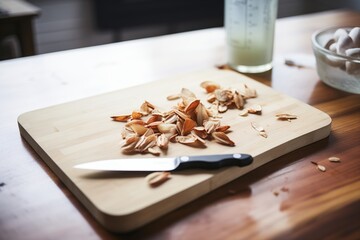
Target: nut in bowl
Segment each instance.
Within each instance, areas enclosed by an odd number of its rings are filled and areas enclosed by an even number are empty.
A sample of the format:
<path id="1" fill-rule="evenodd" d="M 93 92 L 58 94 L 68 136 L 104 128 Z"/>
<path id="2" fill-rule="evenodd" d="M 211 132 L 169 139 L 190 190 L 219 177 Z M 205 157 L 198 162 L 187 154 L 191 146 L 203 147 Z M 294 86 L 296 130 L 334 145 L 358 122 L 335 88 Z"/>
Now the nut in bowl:
<path id="1" fill-rule="evenodd" d="M 341 28 L 329 28 L 315 32 L 312 37 L 312 43 L 313 49 L 316 59 L 318 75 L 323 82 L 333 87 L 347 92 L 360 94 L 360 27 L 343 27 Z"/>

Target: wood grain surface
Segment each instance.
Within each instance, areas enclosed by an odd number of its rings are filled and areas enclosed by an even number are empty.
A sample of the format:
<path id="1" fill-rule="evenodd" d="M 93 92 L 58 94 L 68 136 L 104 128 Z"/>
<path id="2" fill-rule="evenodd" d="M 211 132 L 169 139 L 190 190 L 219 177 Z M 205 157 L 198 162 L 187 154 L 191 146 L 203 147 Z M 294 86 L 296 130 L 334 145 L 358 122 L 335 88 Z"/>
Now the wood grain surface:
<path id="1" fill-rule="evenodd" d="M 250 76 L 278 91 L 309 104 L 328 114 L 333 119 L 330 137 L 287 154 L 225 185 L 133 232 L 126 234 L 113 234 L 101 226 L 20 136 L 16 122 L 17 116 L 24 112 L 128 87 L 179 74 L 205 69 L 225 63 L 223 29 L 213 29 L 120 43 L 0 62 L 0 90 L 1 128 L 0 143 L 0 239 L 200 239 L 360 239 L 360 167 L 358 146 L 360 141 L 360 95 L 351 94 L 334 89 L 322 83 L 316 73 L 310 38 L 311 34 L 320 28 L 332 26 L 359 25 L 360 13 L 348 11 L 335 11 L 281 19 L 277 22 L 274 67 L 271 72 Z M 300 68 L 284 65 L 284 59 L 290 59 L 306 67 Z M 326 172 L 319 171 L 311 161 L 318 162 L 326 167 Z M 341 163 L 330 163 L 327 158 L 335 155 L 341 159 Z"/>
<path id="2" fill-rule="evenodd" d="M 233 71 L 212 69 L 210 70 L 180 75 L 138 86 L 33 111 L 21 114 L 18 119 L 21 135 L 57 175 L 89 210 L 94 217 L 109 230 L 121 232 L 133 230 L 235 179 L 287 153 L 327 137 L 330 133 L 331 119 L 328 115 L 302 102 L 275 91 L 267 86 Z M 179 101 L 166 101 L 166 96 L 180 92 L 182 88 L 190 89 L 205 106 L 211 106 L 206 100 L 208 95 L 200 86 L 204 80 L 215 82 L 225 89 L 236 89 L 241 93 L 246 86 L 257 91 L 257 97 L 246 100 L 245 109 L 257 104 L 262 107 L 262 114 L 250 114 L 241 118 L 239 109 L 229 109 L 225 114 L 219 114 L 221 125 L 230 125 L 230 131 L 227 135 L 235 142 L 235 146 L 231 147 L 207 141 L 206 148 L 198 148 L 179 144 L 171 144 L 163 156 L 200 155 L 227 153 L 248 153 L 254 158 L 254 162 L 246 167 L 235 167 L 209 171 L 195 169 L 171 173 L 171 180 L 156 188 L 151 188 L 144 179 L 150 173 L 122 173 L 76 170 L 74 165 L 95 160 L 146 157 L 140 154 L 130 156 L 121 152 L 119 144 L 124 123 L 120 124 L 110 120 L 110 116 L 129 113 L 137 109 L 144 101 L 148 101 L 162 111 L 170 111 Z M 282 121 L 275 118 L 278 113 L 296 114 L 297 118 L 291 121 Z M 253 129 L 252 123 L 265 129 L 267 138 L 260 136 L 258 131 Z M 154 157 L 148 153 L 147 157 Z"/>

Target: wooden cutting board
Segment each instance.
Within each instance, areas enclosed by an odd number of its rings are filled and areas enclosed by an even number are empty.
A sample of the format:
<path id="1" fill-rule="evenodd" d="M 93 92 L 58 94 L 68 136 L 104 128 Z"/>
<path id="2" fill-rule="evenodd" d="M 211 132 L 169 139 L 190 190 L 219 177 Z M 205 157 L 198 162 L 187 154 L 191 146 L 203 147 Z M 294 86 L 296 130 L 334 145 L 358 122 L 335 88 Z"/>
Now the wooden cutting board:
<path id="1" fill-rule="evenodd" d="M 256 168 L 289 152 L 327 137 L 330 132 L 331 119 L 328 115 L 308 105 L 280 93 L 258 82 L 240 74 L 224 70 L 209 70 L 174 77 L 143 85 L 121 90 L 25 113 L 19 116 L 18 121 L 20 132 L 23 137 L 100 223 L 110 230 L 123 232 L 135 229 L 163 215 Z M 129 113 L 138 108 L 145 100 L 163 109 L 170 110 L 178 101 L 167 101 L 166 96 L 180 92 L 183 87 L 190 89 L 207 106 L 206 94 L 199 84 L 206 80 L 217 82 L 224 88 L 243 88 L 244 83 L 257 91 L 259 97 L 247 100 L 246 106 L 257 104 L 262 105 L 262 115 L 239 116 L 240 110 L 232 109 L 223 114 L 221 119 L 222 125 L 230 125 L 232 130 L 228 135 L 235 143 L 236 147 L 231 147 L 209 142 L 206 148 L 195 148 L 176 143 L 170 144 L 167 154 L 161 156 L 174 156 L 186 154 L 197 155 L 240 152 L 251 154 L 254 158 L 254 163 L 246 167 L 231 167 L 218 170 L 186 170 L 173 173 L 171 179 L 158 187 L 152 189 L 145 180 L 146 173 L 99 172 L 90 170 L 73 169 L 73 166 L 80 163 L 102 159 L 124 157 L 120 148 L 122 123 L 111 121 L 110 116 Z M 290 121 L 280 121 L 274 116 L 279 113 L 297 114 L 298 119 Z M 264 138 L 250 126 L 252 121 L 266 129 L 268 137 Z M 148 154 L 141 157 L 154 157 Z M 139 157 L 138 155 L 126 157 Z"/>

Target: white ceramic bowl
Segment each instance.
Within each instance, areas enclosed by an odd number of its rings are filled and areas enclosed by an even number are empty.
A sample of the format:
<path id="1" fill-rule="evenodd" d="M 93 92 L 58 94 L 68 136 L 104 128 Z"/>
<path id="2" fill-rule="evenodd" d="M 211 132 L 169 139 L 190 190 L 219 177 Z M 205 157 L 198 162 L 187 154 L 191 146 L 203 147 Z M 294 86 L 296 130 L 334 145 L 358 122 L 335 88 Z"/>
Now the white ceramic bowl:
<path id="1" fill-rule="evenodd" d="M 320 78 L 323 82 L 335 88 L 348 92 L 360 94 L 360 58 L 347 56 L 344 54 L 338 54 L 325 48 L 325 46 L 334 35 L 334 33 L 340 28 L 330 28 L 322 30 L 315 32 L 312 36 L 312 41 L 313 51 L 316 57 L 317 71 Z M 345 27 L 341 28 L 348 31 L 352 29 L 351 27 Z"/>

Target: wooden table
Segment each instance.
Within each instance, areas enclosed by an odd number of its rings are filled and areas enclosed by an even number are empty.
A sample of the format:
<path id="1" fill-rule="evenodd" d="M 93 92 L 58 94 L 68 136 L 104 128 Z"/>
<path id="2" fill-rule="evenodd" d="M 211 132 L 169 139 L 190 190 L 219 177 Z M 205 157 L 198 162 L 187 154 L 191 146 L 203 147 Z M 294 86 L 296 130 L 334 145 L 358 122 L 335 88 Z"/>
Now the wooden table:
<path id="1" fill-rule="evenodd" d="M 113 234 L 101 227 L 20 136 L 16 120 L 18 115 L 27 111 L 147 82 L 177 74 L 211 68 L 225 63 L 224 30 L 218 28 L 61 52 L 0 62 L 0 109 L 1 113 L 0 156 L 0 239 L 143 239 L 267 239 L 271 238 L 284 239 L 360 239 L 360 154 L 358 146 L 360 142 L 360 95 L 351 94 L 328 87 L 319 80 L 314 65 L 310 36 L 316 29 L 331 26 L 355 25 L 360 23 L 360 13 L 348 11 L 334 11 L 282 19 L 277 22 L 274 69 L 268 73 L 250 76 L 279 91 L 303 101 L 329 114 L 333 119 L 332 132 L 329 138 L 287 154 L 224 186 L 176 210 L 136 231 L 126 234 Z M 284 64 L 286 58 L 306 66 L 302 68 L 291 67 Z M 318 162 L 327 167 L 327 172 L 319 172 L 310 161 Z M 330 163 L 327 158 L 335 155 L 341 159 L 341 163 Z"/>

